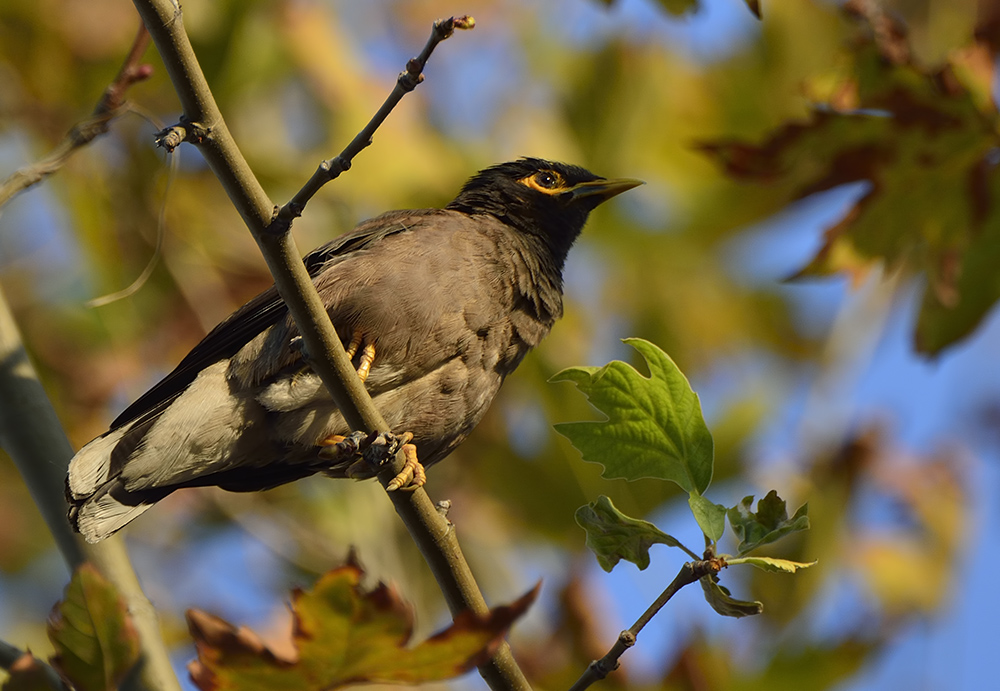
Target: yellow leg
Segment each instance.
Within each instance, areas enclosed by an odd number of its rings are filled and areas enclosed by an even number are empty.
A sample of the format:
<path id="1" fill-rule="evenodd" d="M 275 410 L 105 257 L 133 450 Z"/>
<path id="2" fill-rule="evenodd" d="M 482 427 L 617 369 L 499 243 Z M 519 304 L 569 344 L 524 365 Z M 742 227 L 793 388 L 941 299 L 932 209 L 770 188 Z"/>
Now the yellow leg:
<path id="1" fill-rule="evenodd" d="M 363 333 L 359 330 L 355 330 L 353 333 L 352 338 L 346 350 L 348 357 L 353 360 L 354 357 L 363 340 Z"/>
<path id="2" fill-rule="evenodd" d="M 365 382 L 369 373 L 375 357 L 375 349 L 374 344 L 369 343 L 365 345 L 363 350 L 357 371 L 358 375 L 363 384 Z"/>
<path id="3" fill-rule="evenodd" d="M 363 384 L 366 381 L 375 357 L 375 347 L 373 343 L 366 343 L 364 336 L 361 330 L 355 330 L 346 350 L 349 359 L 353 360 L 359 349 L 364 343 L 358 367 L 356 371 Z"/>

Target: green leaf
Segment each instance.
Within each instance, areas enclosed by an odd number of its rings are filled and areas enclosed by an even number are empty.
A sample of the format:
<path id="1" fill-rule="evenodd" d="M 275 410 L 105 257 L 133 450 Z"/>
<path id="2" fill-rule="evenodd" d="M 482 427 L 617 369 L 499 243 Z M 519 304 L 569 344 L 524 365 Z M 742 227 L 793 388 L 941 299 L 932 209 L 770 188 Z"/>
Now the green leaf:
<path id="1" fill-rule="evenodd" d="M 689 497 L 689 505 L 694 516 L 703 533 L 714 542 L 719 541 L 725 530 L 726 507 L 712 502 L 700 495 L 692 493 Z"/>
<path id="2" fill-rule="evenodd" d="M 726 559 L 728 565 L 748 564 L 756 567 L 762 570 L 775 573 L 794 573 L 802 569 L 808 568 L 815 565 L 816 561 L 805 563 L 782 559 L 763 557 L 744 557 L 738 558 Z"/>
<path id="3" fill-rule="evenodd" d="M 524 613 L 537 596 L 538 587 L 510 605 L 498 607 L 481 617 L 468 612 L 459 613 L 450 627 L 414 647 L 406 647 L 412 631 L 412 608 L 391 588 L 381 584 L 368 591 L 359 586 L 363 571 L 353 563 L 324 574 L 310 591 L 294 591 L 292 601 L 294 619 L 293 642 L 298 655 L 295 661 L 281 658 L 264 645 L 251 630 L 236 627 L 215 616 L 191 609 L 187 614 L 189 627 L 196 644 L 198 659 L 188 667 L 193 681 L 202 691 L 262 691 L 283 688 L 320 691 L 366 682 L 416 684 L 453 678 L 484 662 L 500 643 L 512 623 Z"/>
<path id="4" fill-rule="evenodd" d="M 64 600 L 57 605 L 50 616 L 47 633 L 56 651 L 53 663 L 73 684 L 80 691 L 110 691 L 118 688 L 120 682 L 139 658 L 138 636 L 128 615 L 126 605 L 113 586 L 91 564 L 84 564 L 77 570 L 66 589 Z"/>
<path id="5" fill-rule="evenodd" d="M 753 495 L 745 497 L 739 504 L 728 511 L 729 522 L 740 541 L 737 554 L 743 555 L 763 545 L 771 543 L 793 532 L 809 529 L 808 505 L 804 504 L 799 508 L 791 519 L 788 518 L 786 502 L 780 498 L 775 490 L 771 490 L 758 504 L 756 514 L 751 509 Z"/>
<path id="6" fill-rule="evenodd" d="M 684 376 L 666 353 L 647 340 L 632 338 L 624 341 L 643 354 L 652 375 L 647 379 L 625 362 L 614 361 L 602 367 L 573 367 L 557 373 L 549 381 L 572 381 L 586 395 L 591 404 L 609 416 L 607 422 L 573 422 L 556 424 L 556 429 L 570 440 L 582 453 L 585 460 L 603 465 L 605 478 L 634 480 L 642 478 L 653 478 L 673 481 L 688 492 L 703 493 L 711 481 L 714 455 L 713 440 L 703 418 L 699 400 Z"/>
<path id="7" fill-rule="evenodd" d="M 719 584 L 714 576 L 705 576 L 699 579 L 707 601 L 717 613 L 726 616 L 738 618 L 748 616 L 759 615 L 763 610 L 763 603 L 756 601 L 741 601 L 732 597 L 729 590 Z"/>
<path id="8" fill-rule="evenodd" d="M 619 561 L 624 559 L 637 565 L 640 570 L 647 568 L 650 562 L 648 551 L 653 544 L 661 544 L 681 548 L 694 558 L 699 558 L 675 538 L 661 531 L 654 525 L 646 521 L 629 517 L 619 511 L 608 497 L 601 495 L 597 501 L 579 508 L 575 515 L 577 523 L 587 532 L 586 544 L 595 554 L 600 565 L 605 571 L 610 572 Z"/>

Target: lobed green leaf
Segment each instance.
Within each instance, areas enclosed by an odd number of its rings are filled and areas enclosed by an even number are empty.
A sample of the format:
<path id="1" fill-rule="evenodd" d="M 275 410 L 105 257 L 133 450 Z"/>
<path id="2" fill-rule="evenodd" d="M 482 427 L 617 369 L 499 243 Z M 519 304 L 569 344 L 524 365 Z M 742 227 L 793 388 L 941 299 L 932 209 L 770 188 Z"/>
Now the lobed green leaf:
<path id="1" fill-rule="evenodd" d="M 640 352 L 647 362 L 651 376 L 646 378 L 625 362 L 614 361 L 602 367 L 572 367 L 557 373 L 549 381 L 572 381 L 586 395 L 591 404 L 608 416 L 607 421 L 561 423 L 554 426 L 582 452 L 584 460 L 603 465 L 605 478 L 634 480 L 642 478 L 655 478 L 674 482 L 689 493 L 703 493 L 710 483 L 713 471 L 714 451 L 712 436 L 705 423 L 698 397 L 692 390 L 688 381 L 668 355 L 655 345 L 642 339 L 632 338 L 624 341 Z"/>

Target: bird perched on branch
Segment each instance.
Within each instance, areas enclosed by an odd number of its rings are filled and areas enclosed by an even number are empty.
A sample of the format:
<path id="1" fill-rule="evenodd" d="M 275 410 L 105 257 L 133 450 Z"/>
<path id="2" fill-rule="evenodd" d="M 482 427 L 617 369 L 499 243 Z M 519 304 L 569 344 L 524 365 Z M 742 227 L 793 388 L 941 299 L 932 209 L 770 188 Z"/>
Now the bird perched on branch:
<path id="1" fill-rule="evenodd" d="M 636 180 L 602 178 L 576 166 L 529 158 L 490 167 L 473 176 L 447 208 L 393 211 L 361 223 L 357 228 L 308 254 L 304 261 L 333 324 L 374 401 L 406 452 L 407 464 L 390 488 L 423 485 L 423 468 L 441 460 L 468 436 L 487 410 L 501 384 L 562 314 L 562 270 L 569 250 L 595 206 L 642 183 Z M 86 445 L 70 462 L 67 484 L 70 523 L 92 543 L 108 537 L 176 488 L 213 485 L 232 491 L 259 491 L 320 472 L 333 477 L 373 477 L 380 468 L 361 452 L 367 432 L 350 430 L 319 377 L 310 368 L 297 329 L 273 286 L 247 303 L 210 332 L 174 370 L 115 419 L 109 431 Z"/>

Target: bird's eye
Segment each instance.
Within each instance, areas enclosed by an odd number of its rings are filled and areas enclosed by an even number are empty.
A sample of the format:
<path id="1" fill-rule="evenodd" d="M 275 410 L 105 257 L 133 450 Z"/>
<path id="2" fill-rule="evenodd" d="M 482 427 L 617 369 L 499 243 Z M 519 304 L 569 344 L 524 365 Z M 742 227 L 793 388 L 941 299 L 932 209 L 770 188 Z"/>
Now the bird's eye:
<path id="1" fill-rule="evenodd" d="M 559 181 L 557 176 L 551 172 L 541 172 L 535 175 L 535 182 L 541 187 L 547 189 L 553 189 L 557 186 Z"/>

